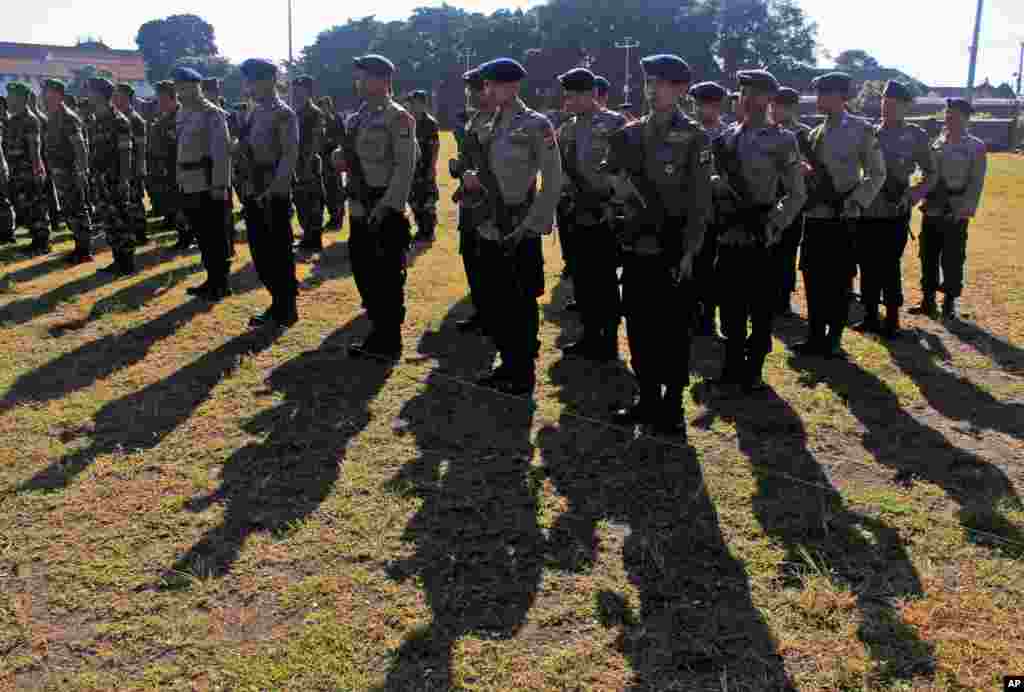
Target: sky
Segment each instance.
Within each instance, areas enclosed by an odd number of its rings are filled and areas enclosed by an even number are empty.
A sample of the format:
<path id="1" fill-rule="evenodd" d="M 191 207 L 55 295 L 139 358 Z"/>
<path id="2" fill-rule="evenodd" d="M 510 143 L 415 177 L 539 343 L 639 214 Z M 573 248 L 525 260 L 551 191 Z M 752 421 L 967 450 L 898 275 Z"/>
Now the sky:
<path id="1" fill-rule="evenodd" d="M 288 56 L 287 0 L 219 0 L 155 2 L 140 0 L 132 3 L 86 2 L 79 0 L 12 0 L 14 8 L 6 8 L 0 40 L 37 43 L 69 44 L 86 35 L 97 36 L 113 48 L 135 48 L 134 39 L 139 26 L 150 19 L 185 13 L 198 14 L 214 26 L 220 53 L 236 61 L 256 56 L 282 60 Z M 976 7 L 975 0 L 944 0 L 937 2 L 886 0 L 797 0 L 817 26 L 820 47 L 834 56 L 844 49 L 861 48 L 871 53 L 885 66 L 898 68 L 932 86 L 961 86 L 966 83 L 970 45 Z M 1015 79 L 1021 42 L 1024 38 L 1024 3 L 1019 0 L 985 0 L 976 84 L 988 78 L 995 84 Z M 313 42 L 320 31 L 349 19 L 375 14 L 382 19 L 404 18 L 417 6 L 440 4 L 437 0 L 400 0 L 383 3 L 361 0 L 332 3 L 321 0 L 294 0 L 294 50 L 297 57 L 302 47 Z M 525 7 L 540 0 L 482 0 L 476 3 L 450 0 L 449 4 L 486 13 L 502 8 Z M 819 63 L 825 67 L 831 63 L 824 54 Z"/>

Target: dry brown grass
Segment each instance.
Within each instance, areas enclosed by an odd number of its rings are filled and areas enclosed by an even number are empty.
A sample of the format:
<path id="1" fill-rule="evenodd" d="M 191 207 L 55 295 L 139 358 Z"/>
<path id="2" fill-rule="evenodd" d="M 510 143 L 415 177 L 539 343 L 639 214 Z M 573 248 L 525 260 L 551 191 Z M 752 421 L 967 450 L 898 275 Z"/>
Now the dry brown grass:
<path id="1" fill-rule="evenodd" d="M 701 378 L 717 370 L 717 346 L 699 342 L 688 409 L 692 449 L 627 434 L 598 422 L 632 387 L 623 366 L 594 367 L 561 358 L 558 347 L 579 328 L 565 312 L 557 242 L 546 243 L 549 283 L 535 403 L 495 396 L 465 383 L 493 355 L 485 343 L 452 330 L 452 319 L 468 313 L 446 179 L 440 240 L 416 256 L 410 279 L 405 358 L 394 369 L 347 359 L 344 346 L 366 330 L 339 233 L 316 262 L 301 264 L 300 324 L 276 340 L 247 332 L 247 318 L 268 303 L 242 246 L 235 267 L 236 296 L 214 307 L 188 300 L 183 288 L 201 277 L 197 255 L 172 255 L 168 236 L 139 252 L 144 271 L 129 280 L 105 281 L 91 266 L 66 270 L 55 256 L 25 261 L 0 252 L 0 690 L 866 690 L 991 690 L 1005 673 L 1024 671 L 1023 511 L 1017 498 L 1024 474 L 1024 259 L 1017 222 L 1024 212 L 1024 160 L 994 155 L 982 214 L 972 229 L 965 309 L 972 319 L 956 327 L 913 319 L 915 340 L 896 345 L 849 335 L 850 363 L 820 365 L 791 361 L 781 346 L 770 358 L 771 394 L 749 403 L 704 397 Z M 915 246 L 907 254 L 908 303 L 918 300 Z M 784 324 L 780 342 L 799 336 L 800 324 Z"/>

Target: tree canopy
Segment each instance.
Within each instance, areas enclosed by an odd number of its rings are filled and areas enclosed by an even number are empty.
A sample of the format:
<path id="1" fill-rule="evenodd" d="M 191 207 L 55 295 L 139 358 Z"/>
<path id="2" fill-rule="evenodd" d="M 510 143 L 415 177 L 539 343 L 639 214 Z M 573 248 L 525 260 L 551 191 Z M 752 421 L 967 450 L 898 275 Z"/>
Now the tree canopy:
<path id="1" fill-rule="evenodd" d="M 146 77 L 152 83 L 166 79 L 175 65 L 183 58 L 189 58 L 213 56 L 218 54 L 213 26 L 198 16 L 190 14 L 182 14 L 149 21 L 141 26 L 137 34 L 136 41 L 146 63 Z"/>

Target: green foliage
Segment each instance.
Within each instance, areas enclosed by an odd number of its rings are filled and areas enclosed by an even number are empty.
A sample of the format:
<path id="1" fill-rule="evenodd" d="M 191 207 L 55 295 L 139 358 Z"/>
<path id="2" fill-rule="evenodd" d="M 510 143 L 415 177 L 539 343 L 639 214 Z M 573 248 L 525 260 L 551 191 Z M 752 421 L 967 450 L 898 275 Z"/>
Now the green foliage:
<path id="1" fill-rule="evenodd" d="M 881 66 L 878 60 L 865 51 L 860 49 L 843 50 L 835 59 L 836 67 L 843 70 L 854 70 L 877 69 Z"/>
<path id="2" fill-rule="evenodd" d="M 198 16 L 190 14 L 182 14 L 149 21 L 143 24 L 137 33 L 136 42 L 145 60 L 146 66 L 147 78 L 151 83 L 167 78 L 177 62 L 184 58 L 213 56 L 218 54 L 213 26 Z"/>

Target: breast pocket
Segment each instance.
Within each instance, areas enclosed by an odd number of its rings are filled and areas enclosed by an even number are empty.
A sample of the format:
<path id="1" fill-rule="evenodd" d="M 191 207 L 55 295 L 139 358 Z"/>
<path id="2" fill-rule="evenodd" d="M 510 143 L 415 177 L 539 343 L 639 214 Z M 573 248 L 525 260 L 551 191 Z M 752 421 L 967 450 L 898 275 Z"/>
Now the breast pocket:
<path id="1" fill-rule="evenodd" d="M 359 139 L 357 143 L 357 154 L 362 158 L 373 161 L 382 161 L 388 158 L 390 151 L 390 132 L 385 126 L 375 126 L 373 127 L 368 127 Z"/>

